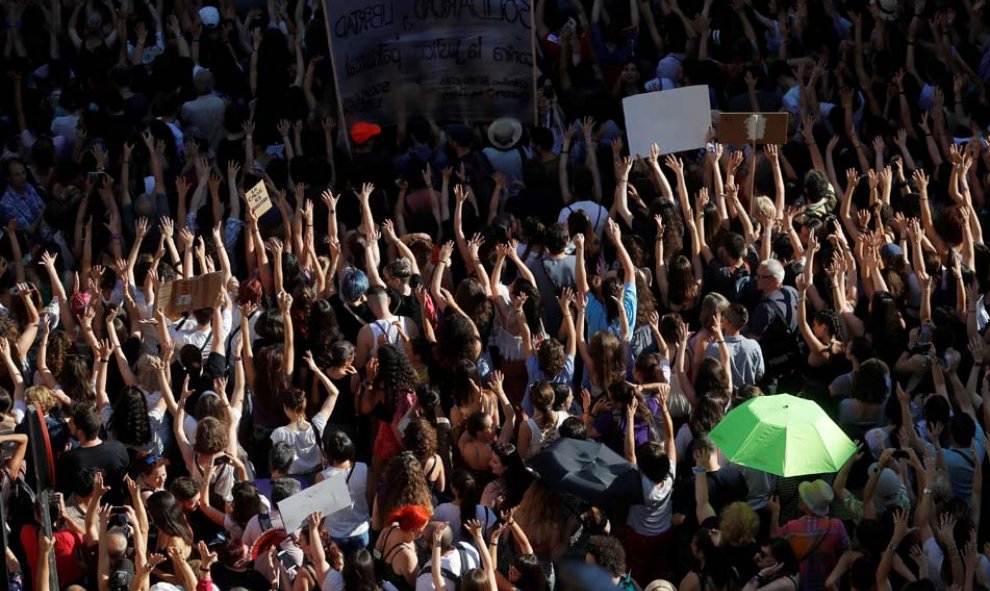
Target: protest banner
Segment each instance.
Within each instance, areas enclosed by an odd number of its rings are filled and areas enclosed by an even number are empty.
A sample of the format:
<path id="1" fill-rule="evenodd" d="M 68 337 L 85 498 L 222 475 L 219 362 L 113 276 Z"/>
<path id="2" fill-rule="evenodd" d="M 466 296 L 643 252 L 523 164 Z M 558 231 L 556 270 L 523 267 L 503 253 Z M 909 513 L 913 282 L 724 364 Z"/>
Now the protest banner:
<path id="1" fill-rule="evenodd" d="M 324 0 L 326 24 L 331 41 L 330 50 L 341 114 L 347 127 L 360 119 L 383 124 L 395 123 L 399 118 L 421 114 L 449 120 L 489 121 L 502 116 L 511 116 L 526 121 L 534 118 L 534 44 L 531 0 Z"/>
<path id="2" fill-rule="evenodd" d="M 259 218 L 272 208 L 273 204 L 266 188 L 264 181 L 260 181 L 252 187 L 244 194 L 248 205 L 257 218 Z"/>
<path id="3" fill-rule="evenodd" d="M 332 476 L 289 497 L 277 503 L 279 513 L 287 533 L 295 532 L 303 526 L 307 517 L 314 512 L 319 511 L 326 516 L 331 516 L 338 511 L 351 507 L 351 498 L 347 483 L 347 473 L 342 472 Z"/>
<path id="4" fill-rule="evenodd" d="M 649 156 L 651 143 L 658 143 L 662 154 L 674 153 L 704 147 L 711 122 L 711 113 L 708 86 L 691 86 L 663 91 L 635 95 L 622 99 L 629 144 L 629 153 L 634 156 Z"/>
<path id="5" fill-rule="evenodd" d="M 162 285 L 159 292 L 158 305 L 164 307 L 165 314 L 169 319 L 174 319 L 184 313 L 199 309 L 214 308 L 218 292 L 223 288 L 223 272 L 214 272 L 186 279 L 178 279 Z"/>

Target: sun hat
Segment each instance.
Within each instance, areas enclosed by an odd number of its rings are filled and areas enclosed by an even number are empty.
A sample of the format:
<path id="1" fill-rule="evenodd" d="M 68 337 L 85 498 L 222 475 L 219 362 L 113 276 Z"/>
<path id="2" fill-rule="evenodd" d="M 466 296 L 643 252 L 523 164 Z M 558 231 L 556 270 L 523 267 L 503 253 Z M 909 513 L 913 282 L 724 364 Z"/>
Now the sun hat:
<path id="1" fill-rule="evenodd" d="M 521 139 L 523 130 L 522 125 L 517 119 L 509 117 L 497 119 L 490 124 L 487 132 L 490 143 L 496 148 L 503 150 L 508 150 L 514 147 Z"/>
<path id="2" fill-rule="evenodd" d="M 812 513 L 818 516 L 824 516 L 828 514 L 830 505 L 834 497 L 834 493 L 830 485 L 823 480 L 818 479 L 812 482 L 802 482 L 799 486 L 798 490 L 800 499 L 808 508 Z"/>

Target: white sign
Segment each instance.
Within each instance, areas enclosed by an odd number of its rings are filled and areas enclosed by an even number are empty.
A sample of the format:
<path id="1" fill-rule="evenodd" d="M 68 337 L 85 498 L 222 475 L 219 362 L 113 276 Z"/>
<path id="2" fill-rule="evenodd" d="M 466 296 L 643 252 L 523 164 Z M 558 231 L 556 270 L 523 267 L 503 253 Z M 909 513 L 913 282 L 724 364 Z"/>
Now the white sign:
<path id="1" fill-rule="evenodd" d="M 281 501 L 277 504 L 286 532 L 291 533 L 302 528 L 310 514 L 319 511 L 328 516 L 338 511 L 351 507 L 352 502 L 346 481 L 347 473 L 342 472 L 331 477 Z"/>
<path id="2" fill-rule="evenodd" d="M 630 154 L 634 156 L 649 156 L 651 144 L 658 143 L 661 155 L 701 148 L 706 145 L 706 137 L 712 124 L 708 86 L 687 87 L 635 95 L 622 99 Z"/>

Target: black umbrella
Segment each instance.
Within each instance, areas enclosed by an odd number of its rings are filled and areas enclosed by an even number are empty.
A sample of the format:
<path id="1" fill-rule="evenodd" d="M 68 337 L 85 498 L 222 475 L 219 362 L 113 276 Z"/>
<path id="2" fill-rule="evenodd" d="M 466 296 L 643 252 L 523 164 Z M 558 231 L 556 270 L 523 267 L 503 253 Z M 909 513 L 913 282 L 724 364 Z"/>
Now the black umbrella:
<path id="1" fill-rule="evenodd" d="M 545 485 L 557 492 L 573 495 L 586 502 L 602 508 L 618 501 L 625 504 L 642 504 L 643 494 L 640 473 L 637 467 L 601 443 L 567 438 L 561 438 L 529 461 L 529 466 L 537 472 Z"/>

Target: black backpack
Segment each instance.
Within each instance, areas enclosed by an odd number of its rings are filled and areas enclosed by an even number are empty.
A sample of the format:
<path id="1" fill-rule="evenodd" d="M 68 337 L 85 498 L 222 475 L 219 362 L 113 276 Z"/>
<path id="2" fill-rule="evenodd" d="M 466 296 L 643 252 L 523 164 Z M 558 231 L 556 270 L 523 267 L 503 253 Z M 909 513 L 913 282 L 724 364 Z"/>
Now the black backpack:
<path id="1" fill-rule="evenodd" d="M 763 356 L 765 371 L 763 379 L 765 383 L 796 373 L 800 368 L 803 356 L 802 349 L 799 342 L 797 332 L 790 328 L 793 312 L 791 306 L 793 297 L 788 290 L 780 290 L 783 295 L 784 313 L 779 309 L 777 301 L 769 300 L 769 307 L 771 315 L 770 322 L 759 340 Z"/>

